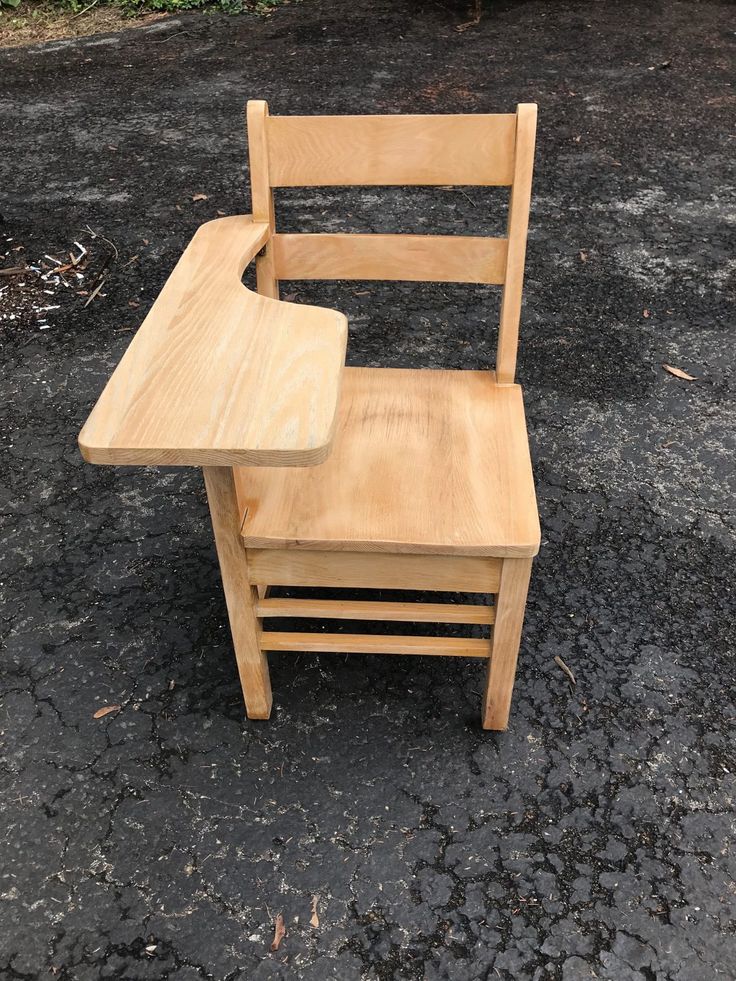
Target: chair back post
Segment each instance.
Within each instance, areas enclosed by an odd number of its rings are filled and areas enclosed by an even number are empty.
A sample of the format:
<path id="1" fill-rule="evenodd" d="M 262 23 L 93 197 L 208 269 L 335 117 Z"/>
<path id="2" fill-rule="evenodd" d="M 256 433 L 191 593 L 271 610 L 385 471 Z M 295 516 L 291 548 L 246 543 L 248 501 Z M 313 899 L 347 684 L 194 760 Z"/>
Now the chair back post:
<path id="1" fill-rule="evenodd" d="M 275 230 L 275 218 L 273 194 L 270 180 L 267 130 L 268 106 L 264 100 L 252 100 L 247 103 L 247 128 L 253 220 L 268 222 L 271 232 L 271 237 L 256 260 L 256 271 L 257 291 L 262 295 L 277 299 L 279 295 L 278 282 L 276 278 L 273 251 L 273 237 Z"/>
<path id="2" fill-rule="evenodd" d="M 514 168 L 510 197 L 507 232 L 508 243 L 506 265 L 502 295 L 496 363 L 496 378 L 498 384 L 513 384 L 514 380 L 518 345 L 523 283 L 533 170 L 537 115 L 537 104 L 518 104 L 517 109 Z"/>

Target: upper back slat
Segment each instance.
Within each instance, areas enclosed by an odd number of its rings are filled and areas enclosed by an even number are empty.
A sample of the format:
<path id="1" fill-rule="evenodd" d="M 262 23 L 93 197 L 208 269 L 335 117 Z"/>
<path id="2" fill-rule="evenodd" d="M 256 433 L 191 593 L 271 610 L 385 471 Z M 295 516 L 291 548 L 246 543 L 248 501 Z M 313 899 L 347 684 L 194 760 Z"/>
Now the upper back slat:
<path id="1" fill-rule="evenodd" d="M 513 181 L 516 114 L 476 114 L 469 115 L 309 116 L 268 116 L 267 123 L 269 177 L 271 187 L 374 185 L 466 185 L 509 186 Z"/>

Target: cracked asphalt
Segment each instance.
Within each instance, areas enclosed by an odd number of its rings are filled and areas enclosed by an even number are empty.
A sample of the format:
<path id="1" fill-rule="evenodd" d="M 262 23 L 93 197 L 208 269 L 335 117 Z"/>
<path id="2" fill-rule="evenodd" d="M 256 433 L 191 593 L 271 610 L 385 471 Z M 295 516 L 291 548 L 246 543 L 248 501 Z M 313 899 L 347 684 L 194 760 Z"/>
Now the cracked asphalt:
<path id="1" fill-rule="evenodd" d="M 479 26 L 457 34 L 463 7 L 377 0 L 353 6 L 321 0 L 277 9 L 269 19 L 190 16 L 145 30 L 0 52 L 2 265 L 64 255 L 80 240 L 107 278 L 93 301 L 64 286 L 27 301 L 14 276 L 0 282 L 0 315 L 16 297 L 17 317 L 3 319 L 3 507 L 0 848 L 0 978 L 5 979 L 338 979 L 695 981 L 736 979 L 736 860 L 734 854 L 734 654 L 733 148 L 733 8 L 716 2 L 493 3 Z M 506 111 L 525 99 L 540 103 L 540 126 L 519 372 L 525 391 L 544 536 L 532 583 L 510 730 L 500 736 L 479 729 L 480 667 L 456 659 L 272 655 L 275 708 L 269 724 L 244 721 L 201 477 L 197 471 L 94 468 L 83 464 L 74 443 L 81 423 L 187 240 L 201 220 L 249 210 L 242 108 L 250 97 L 266 97 L 274 113 Z M 350 363 L 474 368 L 492 363 L 497 300 L 484 288 L 451 285 L 283 284 L 298 299 L 333 304 L 350 315 Z M 494 190 L 306 189 L 277 195 L 281 228 L 492 233 L 500 227 L 502 195 Z M 269 949 L 278 912 L 288 931 L 277 952 Z M 43 331 L 36 310 L 44 295 L 55 309 Z M 697 377 L 687 382 L 662 370 L 665 362 Z M 573 690 L 554 656 L 577 675 Z M 320 926 L 309 923 L 315 895 Z"/>

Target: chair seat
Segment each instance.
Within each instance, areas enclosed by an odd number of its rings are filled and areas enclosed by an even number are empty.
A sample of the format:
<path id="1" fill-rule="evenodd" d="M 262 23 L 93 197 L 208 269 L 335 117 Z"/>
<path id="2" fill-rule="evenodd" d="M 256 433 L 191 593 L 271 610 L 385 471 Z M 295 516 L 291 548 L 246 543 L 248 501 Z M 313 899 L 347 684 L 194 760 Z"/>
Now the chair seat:
<path id="1" fill-rule="evenodd" d="M 540 533 L 520 386 L 496 384 L 494 372 L 368 368 L 344 368 L 333 448 L 325 463 L 310 467 L 239 467 L 234 470 L 240 508 L 246 513 L 241 531 L 247 547 L 460 555 L 533 556 L 539 551 Z"/>

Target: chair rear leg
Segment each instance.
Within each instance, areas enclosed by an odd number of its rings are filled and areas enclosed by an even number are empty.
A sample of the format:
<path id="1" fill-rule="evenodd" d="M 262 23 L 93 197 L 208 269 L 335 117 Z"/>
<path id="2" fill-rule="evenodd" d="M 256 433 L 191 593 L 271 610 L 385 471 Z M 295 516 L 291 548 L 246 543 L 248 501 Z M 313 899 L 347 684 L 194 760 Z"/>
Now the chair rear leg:
<path id="1" fill-rule="evenodd" d="M 255 613 L 256 589 L 249 582 L 245 549 L 240 536 L 240 515 L 231 467 L 203 467 L 205 482 L 236 658 L 248 717 L 252 719 L 268 719 L 273 703 L 267 657 L 259 645 L 260 623 Z"/>
<path id="2" fill-rule="evenodd" d="M 532 558 L 505 558 L 502 563 L 499 589 L 496 599 L 496 608 L 492 642 L 482 713 L 482 724 L 484 729 L 503 730 L 507 728 L 528 588 L 532 564 Z"/>

